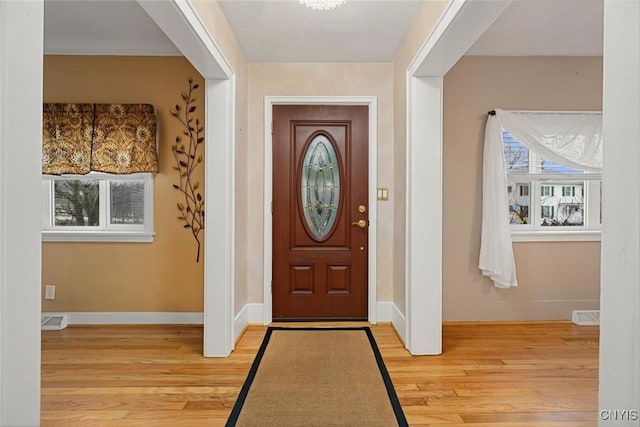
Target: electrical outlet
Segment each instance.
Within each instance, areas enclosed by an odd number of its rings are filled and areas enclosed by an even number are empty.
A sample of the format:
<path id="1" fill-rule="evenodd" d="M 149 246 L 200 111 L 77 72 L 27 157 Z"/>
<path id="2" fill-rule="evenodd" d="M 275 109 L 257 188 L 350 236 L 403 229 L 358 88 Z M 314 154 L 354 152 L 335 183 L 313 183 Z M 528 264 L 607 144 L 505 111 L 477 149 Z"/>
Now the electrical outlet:
<path id="1" fill-rule="evenodd" d="M 46 285 L 45 288 L 45 299 L 48 300 L 54 300 L 55 298 L 55 285 Z"/>

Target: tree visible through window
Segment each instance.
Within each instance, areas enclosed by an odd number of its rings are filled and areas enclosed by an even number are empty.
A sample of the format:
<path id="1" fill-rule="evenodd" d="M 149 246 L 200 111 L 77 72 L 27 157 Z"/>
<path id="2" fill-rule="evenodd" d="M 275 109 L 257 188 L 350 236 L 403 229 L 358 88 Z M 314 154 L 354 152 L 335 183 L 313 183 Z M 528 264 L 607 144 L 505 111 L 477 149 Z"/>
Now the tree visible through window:
<path id="1" fill-rule="evenodd" d="M 47 176 L 43 177 L 43 204 L 44 208 L 43 225 L 43 239 L 47 241 L 63 241 L 67 240 L 82 241 L 151 241 L 153 237 L 153 197 L 153 175 L 146 173 L 122 176 L 107 174 L 91 174 L 87 176 L 69 177 Z"/>
<path id="2" fill-rule="evenodd" d="M 113 181 L 110 185 L 111 195 L 110 224 L 144 224 L 144 182 L 133 181 L 133 182 L 122 181 L 122 182 Z"/>
<path id="3" fill-rule="evenodd" d="M 55 226 L 97 226 L 99 223 L 99 183 L 95 180 L 58 180 L 54 182 L 55 216 Z"/>
<path id="4" fill-rule="evenodd" d="M 510 185 L 508 189 L 510 204 L 509 202 L 510 222 L 512 224 L 529 224 L 529 208 L 530 204 L 529 189 L 529 183 L 516 183 L 515 187 Z"/>

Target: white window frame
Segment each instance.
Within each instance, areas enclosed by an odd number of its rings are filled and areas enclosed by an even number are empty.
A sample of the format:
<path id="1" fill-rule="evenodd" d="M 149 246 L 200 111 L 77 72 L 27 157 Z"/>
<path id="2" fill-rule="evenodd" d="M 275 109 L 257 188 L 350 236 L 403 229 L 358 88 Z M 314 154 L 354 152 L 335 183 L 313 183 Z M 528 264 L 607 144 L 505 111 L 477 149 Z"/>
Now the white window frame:
<path id="1" fill-rule="evenodd" d="M 522 184 L 529 184 L 529 224 L 510 224 L 512 242 L 566 241 L 601 241 L 600 205 L 601 185 L 601 174 L 581 174 L 541 173 L 539 166 L 540 161 L 534 152 L 529 151 L 529 172 L 507 172 L 507 178 L 508 186 L 518 186 Z M 552 187 L 555 185 L 559 186 L 554 196 L 558 197 L 562 192 L 562 186 L 584 185 L 584 219 L 584 226 L 541 226 L 542 215 L 541 208 L 542 198 L 541 189 L 546 186 Z M 548 196 L 551 196 L 551 189 Z"/>
<path id="2" fill-rule="evenodd" d="M 154 173 L 142 173 L 126 175 L 118 175 L 92 172 L 86 175 L 67 175 L 61 176 L 43 175 L 42 182 L 43 223 L 42 242 L 152 242 L 154 238 L 153 196 L 154 190 Z M 58 180 L 77 180 L 79 179 L 96 179 L 101 180 L 100 185 L 100 213 L 99 226 L 54 226 L 54 183 Z M 110 224 L 108 220 L 110 216 L 110 201 L 109 182 L 120 181 L 139 181 L 144 180 L 144 224 L 138 225 Z"/>

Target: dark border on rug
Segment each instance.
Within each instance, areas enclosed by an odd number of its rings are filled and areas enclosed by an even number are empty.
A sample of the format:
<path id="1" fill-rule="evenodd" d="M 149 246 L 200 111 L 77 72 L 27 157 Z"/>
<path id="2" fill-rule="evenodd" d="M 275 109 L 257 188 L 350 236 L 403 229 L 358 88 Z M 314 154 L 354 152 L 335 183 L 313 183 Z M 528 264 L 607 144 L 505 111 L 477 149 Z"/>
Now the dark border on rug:
<path id="1" fill-rule="evenodd" d="M 266 334 L 253 362 L 249 372 L 227 421 L 224 427 L 233 427 L 235 426 L 247 396 L 256 374 L 260 363 L 263 357 L 270 339 L 273 329 L 271 326 L 267 330 Z"/>
<path id="2" fill-rule="evenodd" d="M 237 421 L 266 349 L 272 334 L 274 330 L 295 330 L 307 331 L 311 330 L 315 331 L 332 330 L 355 330 L 364 331 L 367 336 L 386 389 L 389 399 L 399 427 L 409 427 L 408 423 L 402 409 L 389 374 L 387 370 L 380 352 L 374 337 L 369 327 L 275 327 L 269 326 L 263 341 L 260 347 L 230 415 L 224 427 L 234 427 Z"/>

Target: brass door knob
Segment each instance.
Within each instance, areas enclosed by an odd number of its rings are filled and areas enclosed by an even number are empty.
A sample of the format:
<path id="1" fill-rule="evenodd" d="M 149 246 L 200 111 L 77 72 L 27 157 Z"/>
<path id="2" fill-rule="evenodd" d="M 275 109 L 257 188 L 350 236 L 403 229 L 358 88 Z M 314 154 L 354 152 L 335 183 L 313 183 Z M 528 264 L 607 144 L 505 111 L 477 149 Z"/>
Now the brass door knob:
<path id="1" fill-rule="evenodd" d="M 367 221 L 363 219 L 360 220 L 356 222 L 352 222 L 352 225 L 355 226 L 356 226 L 362 229 L 366 227 L 367 225 Z"/>

